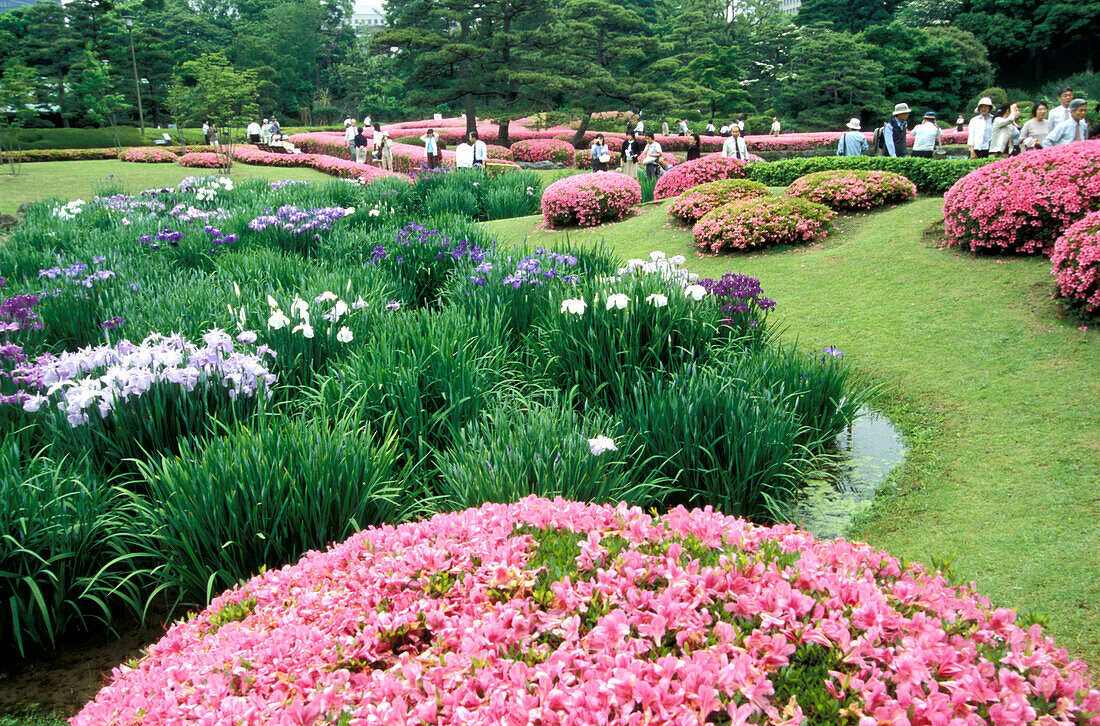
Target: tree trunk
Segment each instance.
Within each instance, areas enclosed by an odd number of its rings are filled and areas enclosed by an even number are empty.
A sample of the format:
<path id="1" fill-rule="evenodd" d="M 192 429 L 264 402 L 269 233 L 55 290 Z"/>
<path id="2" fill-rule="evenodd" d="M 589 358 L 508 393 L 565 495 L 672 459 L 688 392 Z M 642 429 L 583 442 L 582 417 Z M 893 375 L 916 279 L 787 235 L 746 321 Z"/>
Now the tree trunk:
<path id="1" fill-rule="evenodd" d="M 476 109 L 476 104 L 472 93 L 466 93 L 464 96 L 464 108 L 466 115 L 466 129 L 467 133 L 477 132 Z"/>
<path id="2" fill-rule="evenodd" d="M 498 128 L 497 143 L 502 146 L 508 146 L 508 137 L 510 121 L 507 118 L 502 120 L 498 124 Z"/>
<path id="3" fill-rule="evenodd" d="M 582 143 L 593 113 L 589 110 L 583 117 L 576 132 L 570 141 L 575 148 L 581 148 Z"/>

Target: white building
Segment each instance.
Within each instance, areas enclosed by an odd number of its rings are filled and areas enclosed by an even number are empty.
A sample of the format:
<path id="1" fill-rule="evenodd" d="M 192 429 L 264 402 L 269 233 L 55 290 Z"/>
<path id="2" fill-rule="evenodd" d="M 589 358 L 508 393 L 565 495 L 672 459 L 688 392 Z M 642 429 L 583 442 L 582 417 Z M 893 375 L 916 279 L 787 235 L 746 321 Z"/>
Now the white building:
<path id="1" fill-rule="evenodd" d="M 363 3 L 356 3 L 354 7 L 351 19 L 351 25 L 355 28 L 357 32 L 372 32 L 385 26 L 385 16 L 381 8 L 374 5 Z"/>
<path id="2" fill-rule="evenodd" d="M 786 14 L 797 14 L 801 4 L 802 4 L 801 0 L 780 0 L 780 11 Z"/>

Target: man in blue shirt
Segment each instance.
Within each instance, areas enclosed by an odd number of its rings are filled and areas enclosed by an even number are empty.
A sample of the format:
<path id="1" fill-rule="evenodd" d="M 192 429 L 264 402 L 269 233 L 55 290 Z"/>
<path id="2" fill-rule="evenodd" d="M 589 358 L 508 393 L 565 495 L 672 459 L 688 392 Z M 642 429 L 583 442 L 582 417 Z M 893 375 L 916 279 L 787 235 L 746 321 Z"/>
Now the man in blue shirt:
<path id="1" fill-rule="evenodd" d="M 838 141 L 837 156 L 862 156 L 867 150 L 869 145 L 867 139 L 861 132 L 861 121 L 857 118 L 852 118 L 847 125 L 848 131 L 844 133 Z"/>
<path id="2" fill-rule="evenodd" d="M 907 120 L 911 111 L 910 107 L 905 103 L 900 103 L 895 106 L 893 117 L 885 124 L 883 136 L 887 155 L 893 157 L 905 157 L 907 153 Z"/>
<path id="3" fill-rule="evenodd" d="M 1087 102 L 1083 99 L 1078 98 L 1072 100 L 1069 105 L 1069 117 L 1053 128 L 1043 141 L 1042 146 L 1045 148 L 1088 139 L 1088 127 L 1085 117 L 1087 113 Z"/>

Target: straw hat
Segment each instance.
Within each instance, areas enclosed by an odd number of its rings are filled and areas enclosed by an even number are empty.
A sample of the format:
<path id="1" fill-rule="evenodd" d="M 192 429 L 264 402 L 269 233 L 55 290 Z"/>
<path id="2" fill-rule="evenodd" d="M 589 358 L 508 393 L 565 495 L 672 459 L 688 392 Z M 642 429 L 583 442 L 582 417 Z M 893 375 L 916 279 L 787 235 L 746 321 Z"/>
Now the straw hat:
<path id="1" fill-rule="evenodd" d="M 911 111 L 910 107 L 905 103 L 898 103 L 895 107 L 893 114 L 894 116 L 904 113 L 910 113 Z"/>
<path id="2" fill-rule="evenodd" d="M 980 113 L 980 108 L 984 105 L 988 105 L 992 110 L 993 103 L 991 97 L 982 97 L 979 101 L 974 111 L 976 113 Z"/>
<path id="3" fill-rule="evenodd" d="M 847 124 L 847 128 L 858 131 L 861 130 L 861 123 L 860 119 L 856 118 L 852 118 Z"/>

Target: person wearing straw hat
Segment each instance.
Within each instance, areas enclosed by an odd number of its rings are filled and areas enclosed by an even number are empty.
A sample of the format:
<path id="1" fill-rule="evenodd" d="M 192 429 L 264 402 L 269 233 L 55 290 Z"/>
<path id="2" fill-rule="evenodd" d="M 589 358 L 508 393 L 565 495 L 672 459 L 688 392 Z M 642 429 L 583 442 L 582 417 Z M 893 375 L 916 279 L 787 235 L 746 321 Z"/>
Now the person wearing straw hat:
<path id="1" fill-rule="evenodd" d="M 837 156 L 862 156 L 868 149 L 869 145 L 867 139 L 861 132 L 861 123 L 859 118 L 852 118 L 847 125 L 848 131 L 843 134 L 838 141 Z"/>
<path id="2" fill-rule="evenodd" d="M 942 131 L 936 123 L 936 113 L 929 111 L 924 115 L 922 123 L 917 125 L 914 129 L 914 142 L 912 152 L 912 157 L 927 158 L 933 158 L 935 148 L 941 144 Z"/>
<path id="3" fill-rule="evenodd" d="M 1054 127 L 1041 143 L 1044 148 L 1081 141 L 1088 138 L 1088 125 L 1085 119 L 1087 112 L 1087 103 L 1085 99 L 1077 98 L 1071 101 L 1069 105 L 1069 117 Z"/>
<path id="4" fill-rule="evenodd" d="M 893 157 L 904 157 L 908 154 L 907 145 L 907 120 L 911 112 L 910 107 L 905 103 L 897 103 L 893 115 L 884 127 L 883 138 L 887 155 Z"/>
<path id="5" fill-rule="evenodd" d="M 976 115 L 970 120 L 968 134 L 968 146 L 970 158 L 988 158 L 993 131 L 993 118 L 991 113 L 993 105 L 991 97 L 981 97 L 975 110 Z"/>

